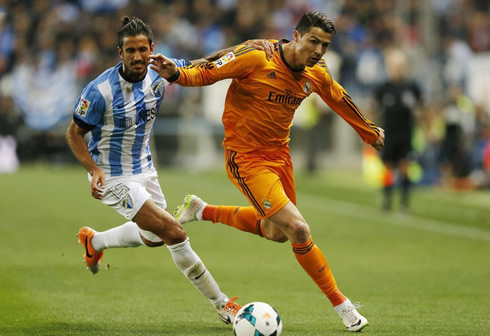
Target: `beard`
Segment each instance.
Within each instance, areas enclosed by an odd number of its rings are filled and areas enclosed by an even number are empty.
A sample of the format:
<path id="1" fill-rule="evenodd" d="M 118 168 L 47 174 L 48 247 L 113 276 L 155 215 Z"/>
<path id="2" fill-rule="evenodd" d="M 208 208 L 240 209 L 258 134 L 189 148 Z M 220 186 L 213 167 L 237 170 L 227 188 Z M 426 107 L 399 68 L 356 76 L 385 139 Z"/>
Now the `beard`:
<path id="1" fill-rule="evenodd" d="M 139 80 L 143 79 L 147 71 L 148 66 L 147 62 L 141 61 L 139 62 L 131 62 L 130 61 L 129 66 L 125 66 L 124 72 L 130 79 L 135 80 Z"/>

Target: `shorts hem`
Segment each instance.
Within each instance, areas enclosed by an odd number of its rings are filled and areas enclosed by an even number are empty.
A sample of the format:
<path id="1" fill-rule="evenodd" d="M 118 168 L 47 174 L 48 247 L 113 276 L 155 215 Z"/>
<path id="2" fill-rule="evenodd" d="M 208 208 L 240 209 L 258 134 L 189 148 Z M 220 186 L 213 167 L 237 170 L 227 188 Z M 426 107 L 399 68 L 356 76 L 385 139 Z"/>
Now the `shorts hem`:
<path id="1" fill-rule="evenodd" d="M 270 208 L 272 209 L 268 209 L 264 216 L 260 216 L 260 219 L 267 219 L 275 215 L 276 214 L 290 202 L 292 202 L 287 198 L 281 202 L 277 205 L 273 207 Z"/>

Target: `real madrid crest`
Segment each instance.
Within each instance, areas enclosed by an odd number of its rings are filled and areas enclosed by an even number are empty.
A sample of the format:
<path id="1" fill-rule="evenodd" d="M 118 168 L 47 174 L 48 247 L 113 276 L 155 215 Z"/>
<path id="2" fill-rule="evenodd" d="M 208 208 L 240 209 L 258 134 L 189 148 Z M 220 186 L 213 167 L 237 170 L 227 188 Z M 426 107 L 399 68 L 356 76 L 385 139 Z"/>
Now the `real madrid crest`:
<path id="1" fill-rule="evenodd" d="M 273 206 L 272 205 L 271 203 L 268 199 L 264 199 L 262 200 L 264 208 L 269 209 Z"/>
<path id="2" fill-rule="evenodd" d="M 307 95 L 308 93 L 311 89 L 311 81 L 308 79 L 305 83 L 303 89 L 303 90 Z"/>

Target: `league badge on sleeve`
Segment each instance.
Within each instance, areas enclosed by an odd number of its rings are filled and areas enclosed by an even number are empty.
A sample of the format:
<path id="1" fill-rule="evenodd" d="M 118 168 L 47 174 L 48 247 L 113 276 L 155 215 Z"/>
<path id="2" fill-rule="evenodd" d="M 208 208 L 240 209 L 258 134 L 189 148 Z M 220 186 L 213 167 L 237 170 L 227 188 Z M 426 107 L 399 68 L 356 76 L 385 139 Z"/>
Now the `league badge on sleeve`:
<path id="1" fill-rule="evenodd" d="M 229 53 L 222 57 L 216 61 L 215 62 L 217 68 L 219 68 L 228 63 L 234 60 L 235 58 L 235 56 L 233 52 L 229 52 Z"/>
<path id="2" fill-rule="evenodd" d="M 91 102 L 81 97 L 78 105 L 75 111 L 80 117 L 85 117 Z"/>

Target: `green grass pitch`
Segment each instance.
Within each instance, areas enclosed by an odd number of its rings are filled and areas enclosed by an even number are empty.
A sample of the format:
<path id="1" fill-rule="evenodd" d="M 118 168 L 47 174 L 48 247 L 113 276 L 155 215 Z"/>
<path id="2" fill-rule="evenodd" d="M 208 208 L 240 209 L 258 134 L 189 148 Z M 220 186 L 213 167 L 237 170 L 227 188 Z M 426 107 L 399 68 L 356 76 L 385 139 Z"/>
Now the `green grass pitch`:
<path id="1" fill-rule="evenodd" d="M 232 327 L 222 324 L 207 299 L 201 296 L 175 267 L 166 247 L 154 248 L 114 249 L 106 251 L 99 274 L 92 276 L 82 263 L 83 250 L 77 242 L 76 234 L 81 226 L 87 225 L 101 231 L 124 223 L 124 218 L 91 198 L 85 171 L 80 167 L 25 166 L 16 175 L 0 175 L 0 335 L 129 335 L 232 335 Z M 311 226 L 314 240 L 326 255 L 341 290 L 353 300 L 364 304 L 360 311 L 371 323 L 363 332 L 367 335 L 490 335 L 490 192 L 453 193 L 432 188 L 415 190 L 411 216 L 378 211 L 378 191 L 364 185 L 358 172 L 327 171 L 315 177 L 297 174 L 298 206 Z M 348 335 L 341 322 L 326 299 L 297 263 L 288 244 L 273 243 L 219 224 L 197 222 L 184 225 L 193 245 L 226 294 L 239 297 L 239 302 L 266 301 L 277 309 L 284 322 L 283 335 Z M 224 170 L 210 173 L 185 173 L 164 169 L 158 174 L 171 211 L 187 193 L 195 193 L 211 203 L 247 205 L 245 199 L 226 178 Z"/>

